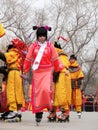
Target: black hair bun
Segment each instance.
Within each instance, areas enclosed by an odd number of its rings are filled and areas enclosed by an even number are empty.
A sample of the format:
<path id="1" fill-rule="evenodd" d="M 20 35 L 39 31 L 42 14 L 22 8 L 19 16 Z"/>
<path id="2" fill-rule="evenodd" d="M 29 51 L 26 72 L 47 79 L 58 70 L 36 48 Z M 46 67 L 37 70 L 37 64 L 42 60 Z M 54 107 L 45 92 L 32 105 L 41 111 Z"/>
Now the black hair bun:
<path id="1" fill-rule="evenodd" d="M 52 29 L 50 26 L 48 30 L 51 31 Z"/>
<path id="2" fill-rule="evenodd" d="M 37 26 L 33 26 L 33 30 L 36 30 L 37 28 Z"/>

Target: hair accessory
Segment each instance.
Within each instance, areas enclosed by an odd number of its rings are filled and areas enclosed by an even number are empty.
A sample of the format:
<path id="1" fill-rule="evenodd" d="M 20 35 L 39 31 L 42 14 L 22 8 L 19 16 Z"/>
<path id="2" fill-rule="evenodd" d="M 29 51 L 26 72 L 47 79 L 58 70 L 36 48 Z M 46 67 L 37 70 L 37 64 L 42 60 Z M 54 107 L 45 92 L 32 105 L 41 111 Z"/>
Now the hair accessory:
<path id="1" fill-rule="evenodd" d="M 48 26 L 44 26 L 45 29 L 49 31 L 51 31 L 51 27 Z"/>
<path id="2" fill-rule="evenodd" d="M 38 27 L 37 26 L 33 26 L 33 30 L 36 30 Z"/>
<path id="3" fill-rule="evenodd" d="M 46 30 L 51 31 L 51 27 L 47 26 L 48 25 L 44 26 L 36 25 L 38 26 L 33 26 L 33 30 L 37 30 L 39 28 L 44 27 Z"/>

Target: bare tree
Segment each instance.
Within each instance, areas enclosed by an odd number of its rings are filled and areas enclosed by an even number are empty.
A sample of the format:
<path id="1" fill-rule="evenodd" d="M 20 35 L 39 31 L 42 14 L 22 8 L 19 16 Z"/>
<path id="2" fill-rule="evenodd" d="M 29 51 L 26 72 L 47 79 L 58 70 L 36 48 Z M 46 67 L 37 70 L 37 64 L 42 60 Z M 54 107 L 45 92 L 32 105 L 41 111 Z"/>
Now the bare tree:
<path id="1" fill-rule="evenodd" d="M 60 35 L 64 36 L 68 39 L 68 43 L 67 44 L 63 41 L 59 41 L 65 52 L 69 55 L 74 53 L 77 57 L 79 62 L 83 69 L 85 75 L 84 88 L 86 88 L 91 78 L 96 77 L 98 70 L 97 63 L 98 65 L 98 46 L 96 43 L 98 42 L 97 38 L 98 30 L 98 2 L 95 0 L 66 0 L 52 0 L 50 4 L 49 8 L 45 7 L 41 9 L 35 8 L 34 8 L 33 4 L 36 0 L 29 1 L 28 4 L 26 0 L 15 1 L 17 0 L 0 0 L 0 5 L 4 8 L 1 8 L 0 12 L 0 21 L 4 24 L 5 30 L 6 28 L 8 38 L 13 36 L 11 35 L 13 35 L 20 38 L 27 43 L 32 42 L 35 38 L 35 31 L 32 30 L 32 26 L 35 25 L 41 24 L 42 25 L 48 25 L 52 27 L 52 31 L 49 34 L 49 39 L 50 39 L 54 42 L 56 38 Z"/>
<path id="2" fill-rule="evenodd" d="M 1 14 L 0 21 L 2 21 L 2 24 L 3 22 L 5 28 L 8 33 L 7 35 L 9 36 L 9 33 L 11 33 L 10 37 L 12 37 L 14 34 L 14 37 L 18 37 L 24 41 L 27 42 L 29 41 L 28 34 L 29 31 L 27 31 L 31 29 L 31 28 L 30 24 L 28 23 L 32 21 L 28 20 L 31 18 L 29 18 L 30 8 L 29 9 L 30 5 L 25 3 L 26 2 L 22 0 L 19 2 L 20 1 L 6 0 L 0 0 L 2 1 L 1 4 L 2 2 L 1 6 L 4 8 L 1 8 L 1 12 L 2 12 Z"/>
<path id="3" fill-rule="evenodd" d="M 84 83 L 84 90 L 87 86 L 87 85 L 91 79 L 92 78 L 97 74 L 98 67 L 95 65 L 98 64 L 98 59 L 97 55 L 98 45 L 96 48 L 96 43 L 94 43 L 96 38 L 96 34 L 98 33 L 98 2 L 89 0 L 85 1 L 85 0 L 78 1 L 80 0 L 75 0 L 63 1 L 65 0 L 57 1 L 57 2 L 54 0 L 53 3 L 53 8 L 57 8 L 53 10 L 59 10 L 54 13 L 57 13 L 56 17 L 56 21 L 54 23 L 58 24 L 57 25 L 55 28 L 55 30 L 54 34 L 55 34 L 57 30 L 57 34 L 62 35 L 68 38 L 69 41 L 68 44 L 64 44 L 63 42 L 63 48 L 66 52 L 68 54 L 75 54 L 78 58 L 78 60 L 80 64 L 84 69 L 84 74 L 86 75 Z M 64 17 L 64 22 L 63 20 Z M 88 61 L 89 58 L 89 63 Z M 60 18 L 61 16 L 61 20 Z M 91 47 L 91 51 L 90 49 Z"/>

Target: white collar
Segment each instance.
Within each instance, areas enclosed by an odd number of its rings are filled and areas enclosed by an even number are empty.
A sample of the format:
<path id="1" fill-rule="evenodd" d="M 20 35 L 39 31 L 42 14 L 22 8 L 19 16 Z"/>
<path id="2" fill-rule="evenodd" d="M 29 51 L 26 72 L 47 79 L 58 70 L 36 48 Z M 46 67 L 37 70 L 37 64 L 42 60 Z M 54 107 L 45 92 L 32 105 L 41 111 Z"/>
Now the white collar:
<path id="1" fill-rule="evenodd" d="M 38 41 L 38 44 L 41 46 L 45 44 L 46 44 L 46 40 L 44 43 L 42 43 Z"/>

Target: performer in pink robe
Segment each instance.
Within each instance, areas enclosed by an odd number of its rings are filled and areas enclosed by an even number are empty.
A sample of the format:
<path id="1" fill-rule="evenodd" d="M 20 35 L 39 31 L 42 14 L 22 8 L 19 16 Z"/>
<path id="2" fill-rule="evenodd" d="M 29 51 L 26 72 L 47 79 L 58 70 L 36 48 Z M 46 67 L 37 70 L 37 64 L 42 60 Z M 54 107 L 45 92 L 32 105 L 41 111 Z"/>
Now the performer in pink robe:
<path id="1" fill-rule="evenodd" d="M 55 69 L 55 71 L 61 71 L 59 70 L 65 71 L 64 68 L 64 66 L 60 60 L 56 51 L 53 44 L 49 41 L 47 39 L 47 30 L 48 32 L 51 28 L 47 26 L 43 27 L 45 26 L 37 27 L 39 26 L 35 26 L 34 25 L 33 30 L 37 30 L 36 32 L 37 40 L 29 46 L 28 52 L 24 63 L 24 74 L 28 72 L 30 69 L 31 66 L 32 68 L 32 95 L 31 99 L 32 107 L 32 112 L 35 113 L 36 121 L 36 122 L 40 122 L 42 117 L 42 110 L 46 108 L 51 109 L 52 105 L 52 97 L 53 93 L 52 82 L 53 69 Z"/>

